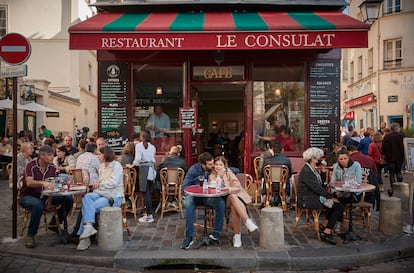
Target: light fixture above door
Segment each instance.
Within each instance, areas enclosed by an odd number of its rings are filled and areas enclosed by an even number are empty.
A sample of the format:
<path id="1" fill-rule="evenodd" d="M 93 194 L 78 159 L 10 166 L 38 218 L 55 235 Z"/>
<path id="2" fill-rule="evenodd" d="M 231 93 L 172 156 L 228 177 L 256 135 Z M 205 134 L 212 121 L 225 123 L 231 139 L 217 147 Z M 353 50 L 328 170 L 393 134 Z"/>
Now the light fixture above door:
<path id="1" fill-rule="evenodd" d="M 163 93 L 163 88 L 161 86 L 157 86 L 155 92 L 156 95 L 162 95 Z"/>

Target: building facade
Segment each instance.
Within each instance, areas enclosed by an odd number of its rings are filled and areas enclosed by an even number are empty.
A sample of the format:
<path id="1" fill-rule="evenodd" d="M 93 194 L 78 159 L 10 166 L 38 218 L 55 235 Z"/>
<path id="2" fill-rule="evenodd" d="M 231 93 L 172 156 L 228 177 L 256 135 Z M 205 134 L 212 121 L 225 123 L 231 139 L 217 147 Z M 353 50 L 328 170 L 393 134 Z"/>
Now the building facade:
<path id="1" fill-rule="evenodd" d="M 18 101 L 22 104 L 33 101 L 58 111 L 59 117 L 47 117 L 46 112 L 36 112 L 18 111 L 18 119 L 12 118 L 12 110 L 1 109 L 1 135 L 10 134 L 13 122 L 18 121 L 18 130 L 33 130 L 36 134 L 42 124 L 46 125 L 56 135 L 59 131 L 66 135 L 73 135 L 75 125 L 81 127 L 89 127 L 91 132 L 97 131 L 97 63 L 95 51 L 69 51 L 69 35 L 68 31 L 69 26 L 94 15 L 97 11 L 88 5 L 92 1 L 76 0 L 69 1 L 37 0 L 30 1 L 24 0 L 0 0 L 1 35 L 14 32 L 19 33 L 26 37 L 31 42 L 31 55 L 26 63 L 28 68 L 28 76 L 18 78 Z M 3 84 L 0 93 L 0 100 L 10 96 L 5 87 L 6 79 L 0 79 Z M 9 80 L 9 90 L 13 89 Z"/>
<path id="2" fill-rule="evenodd" d="M 370 127 L 378 129 L 381 122 L 386 122 L 388 127 L 394 121 L 400 123 L 403 128 L 413 128 L 414 94 L 414 49 L 412 45 L 414 41 L 414 33 L 410 26 L 414 24 L 414 1 L 400 0 L 384 0 L 380 7 L 378 19 L 373 22 L 368 33 L 368 48 L 361 48 L 343 49 L 342 89 L 341 102 L 342 126 L 352 124 L 357 129 Z M 359 7 L 363 0 L 350 0 L 349 5 L 349 15 L 362 21 L 362 16 Z"/>

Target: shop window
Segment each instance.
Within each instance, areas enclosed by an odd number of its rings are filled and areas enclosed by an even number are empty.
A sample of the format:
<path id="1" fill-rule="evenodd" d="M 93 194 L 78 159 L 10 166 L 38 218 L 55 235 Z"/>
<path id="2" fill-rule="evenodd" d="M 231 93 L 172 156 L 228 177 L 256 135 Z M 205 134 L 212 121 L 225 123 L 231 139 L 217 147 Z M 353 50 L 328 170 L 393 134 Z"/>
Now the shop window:
<path id="1" fill-rule="evenodd" d="M 384 69 L 391 69 L 400 68 L 402 63 L 402 40 L 400 39 L 394 39 L 392 40 L 388 40 L 384 41 Z"/>
<path id="2" fill-rule="evenodd" d="M 350 82 L 351 84 L 354 83 L 354 62 L 351 62 L 350 65 Z"/>
<path id="3" fill-rule="evenodd" d="M 304 147 L 303 143 L 305 126 L 304 121 L 304 67 L 273 67 L 271 68 L 254 68 L 253 73 L 253 93 L 253 114 L 254 122 L 253 143 L 256 151 L 260 151 L 266 149 L 266 141 L 275 139 L 283 143 L 284 151 L 302 151 Z"/>
<path id="4" fill-rule="evenodd" d="M 135 135 L 144 130 L 150 131 L 153 143 L 157 149 L 157 153 L 163 153 L 167 152 L 170 146 L 182 141 L 182 132 L 179 127 L 179 109 L 183 104 L 183 67 L 178 65 L 176 66 L 160 66 L 144 64 L 135 64 L 133 68 L 133 128 Z M 162 119 L 160 114 L 158 119 L 151 118 L 157 110 L 164 113 Z M 168 115 L 168 119 L 164 117 Z"/>
<path id="5" fill-rule="evenodd" d="M 401 10 L 401 0 L 386 0 L 384 3 L 385 7 L 384 8 L 384 14 L 390 14 L 398 12 L 402 11 Z"/>
<path id="6" fill-rule="evenodd" d="M 372 48 L 368 50 L 368 74 L 372 74 L 373 72 L 373 50 Z"/>
<path id="7" fill-rule="evenodd" d="M 7 6 L 0 6 L 0 36 L 4 36 L 7 32 Z"/>

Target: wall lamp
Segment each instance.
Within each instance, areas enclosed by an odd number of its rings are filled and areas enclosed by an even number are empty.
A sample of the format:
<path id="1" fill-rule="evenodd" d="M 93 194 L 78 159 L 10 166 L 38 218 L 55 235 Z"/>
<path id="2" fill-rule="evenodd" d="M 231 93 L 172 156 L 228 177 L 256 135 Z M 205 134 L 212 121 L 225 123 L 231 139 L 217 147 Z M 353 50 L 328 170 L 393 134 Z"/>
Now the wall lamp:
<path id="1" fill-rule="evenodd" d="M 363 20 L 363 22 L 368 23 L 366 24 L 372 25 L 379 17 L 380 8 L 382 4 L 383 0 L 364 0 L 359 6 Z"/>
<path id="2" fill-rule="evenodd" d="M 163 94 L 163 90 L 161 86 L 157 86 L 159 87 L 156 87 L 155 94 L 158 95 L 162 95 Z"/>

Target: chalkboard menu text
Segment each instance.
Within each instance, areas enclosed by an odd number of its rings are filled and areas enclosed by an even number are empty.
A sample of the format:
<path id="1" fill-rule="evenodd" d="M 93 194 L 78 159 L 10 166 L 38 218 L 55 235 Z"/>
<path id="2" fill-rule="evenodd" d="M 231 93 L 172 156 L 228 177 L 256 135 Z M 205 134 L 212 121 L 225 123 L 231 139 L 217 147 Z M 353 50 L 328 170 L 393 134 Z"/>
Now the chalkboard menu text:
<path id="1" fill-rule="evenodd" d="M 180 129 L 190 129 L 197 128 L 196 125 L 197 116 L 196 114 L 196 110 L 195 108 L 187 107 L 180 107 L 179 110 L 180 111 L 179 120 Z"/>
<path id="2" fill-rule="evenodd" d="M 309 137 L 310 135 L 309 143 L 310 147 L 314 147 L 327 148 L 330 152 L 333 144 L 339 139 L 339 112 L 340 76 L 340 65 L 338 60 L 318 60 L 310 63 L 309 74 Z"/>

